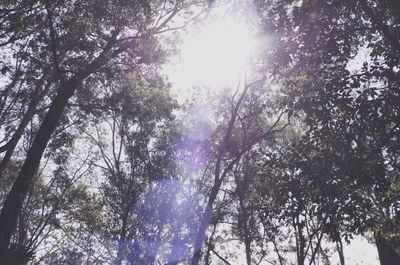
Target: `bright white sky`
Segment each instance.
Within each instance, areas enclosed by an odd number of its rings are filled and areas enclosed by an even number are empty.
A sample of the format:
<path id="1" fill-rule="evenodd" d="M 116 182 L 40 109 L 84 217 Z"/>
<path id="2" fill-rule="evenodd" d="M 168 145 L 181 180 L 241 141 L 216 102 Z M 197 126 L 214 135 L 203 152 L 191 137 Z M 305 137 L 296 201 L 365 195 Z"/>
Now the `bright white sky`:
<path id="1" fill-rule="evenodd" d="M 226 18 L 210 22 L 205 25 L 200 30 L 188 35 L 185 39 L 182 48 L 182 63 L 178 73 L 184 75 L 183 77 L 178 76 L 178 81 L 183 79 L 184 81 L 209 85 L 230 85 L 232 79 L 237 79 L 244 73 L 252 47 L 251 34 L 248 28 L 245 24 L 230 18 Z"/>
<path id="2" fill-rule="evenodd" d="M 239 81 L 243 78 L 255 47 L 254 33 L 249 21 L 245 21 L 236 17 L 230 17 L 219 15 L 211 15 L 210 18 L 197 27 L 188 28 L 188 32 L 183 34 L 183 42 L 179 47 L 181 52 L 178 58 L 165 67 L 165 71 L 173 85 L 173 93 L 177 94 L 179 102 L 189 97 L 192 87 L 200 87 L 218 89 L 229 87 L 236 87 Z"/>

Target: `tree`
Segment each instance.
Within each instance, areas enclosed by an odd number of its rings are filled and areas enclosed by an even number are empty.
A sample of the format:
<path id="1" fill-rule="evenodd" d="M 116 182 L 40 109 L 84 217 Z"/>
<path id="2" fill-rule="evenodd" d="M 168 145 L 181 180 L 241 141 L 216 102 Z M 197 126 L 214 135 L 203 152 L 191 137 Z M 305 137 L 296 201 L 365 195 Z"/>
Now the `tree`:
<path id="1" fill-rule="evenodd" d="M 145 219 L 142 213 L 138 213 L 136 208 L 140 203 L 140 199 L 153 182 L 161 181 L 165 179 L 173 179 L 177 176 L 174 153 L 174 147 L 179 136 L 173 120 L 172 112 L 177 105 L 168 95 L 168 91 L 165 84 L 148 84 L 139 77 L 131 77 L 126 80 L 122 77 L 114 84 L 109 84 L 103 90 L 105 95 L 102 100 L 109 110 L 102 113 L 100 118 L 96 118 L 91 128 L 85 129 L 85 133 L 98 149 L 101 159 L 98 165 L 106 181 L 100 181 L 99 188 L 103 200 L 106 213 L 102 218 L 102 222 L 106 222 L 107 231 L 102 231 L 102 234 L 108 235 L 118 243 L 115 260 L 115 264 L 119 264 L 129 256 L 135 256 L 135 261 L 145 264 L 152 264 L 156 257 L 157 248 L 154 249 L 154 253 L 147 253 L 148 249 L 131 250 L 143 237 L 149 240 L 152 236 L 151 221 Z M 158 242 L 162 240 L 155 238 L 151 241 Z M 158 203 L 154 202 L 153 207 L 157 207 Z M 145 258 L 138 258 L 141 254 Z M 163 230 L 161 226 L 159 233 Z"/>
<path id="2" fill-rule="evenodd" d="M 400 264 L 400 242 L 399 118 L 400 3 L 386 0 L 319 0 L 253 1 L 259 16 L 253 21 L 261 26 L 258 36 L 266 36 L 265 48 L 253 58 L 246 76 L 236 88 L 213 89 L 206 94 L 193 94 L 193 101 L 180 108 L 169 94 L 170 85 L 161 73 L 161 65 L 177 48 L 175 31 L 183 27 L 206 8 L 204 1 L 123 1 L 28 0 L 0 2 L 0 50 L 3 56 L 0 65 L 0 178 L 0 260 L 6 264 L 25 264 L 30 258 L 39 263 L 53 264 L 76 263 L 184 264 L 215 263 L 232 264 L 239 259 L 233 248 L 243 252 L 246 264 L 307 264 L 328 263 L 336 250 L 342 265 L 346 264 L 342 244 L 350 241 L 355 234 L 373 233 L 382 265 Z M 221 11 L 236 15 L 249 11 L 236 1 L 232 7 Z"/>
<path id="3" fill-rule="evenodd" d="M 91 2 L 61 1 L 54 2 L 44 1 L 8 2 L 1 4 L 1 10 L 2 27 L 0 35 L 2 39 L 2 46 L 17 47 L 22 43 L 28 43 L 23 55 L 27 57 L 28 61 L 39 65 L 38 69 L 50 69 L 52 96 L 51 102 L 47 112 L 37 131 L 32 144 L 21 168 L 3 205 L 0 216 L 0 243 L 1 255 L 14 255 L 8 254 L 10 247 L 10 239 L 15 227 L 23 202 L 32 183 L 47 144 L 57 126 L 70 99 L 90 78 L 99 77 L 109 72 L 117 64 L 124 65 L 125 69 L 133 69 L 144 63 L 148 64 L 158 61 L 162 58 L 159 43 L 156 35 L 170 29 L 167 27 L 176 14 L 189 6 L 190 2 L 166 2 L 162 4 L 157 1 L 151 2 L 140 1 L 129 3 L 122 1 L 113 1 L 106 5 L 99 1 Z"/>
<path id="4" fill-rule="evenodd" d="M 324 209 L 336 214 L 340 227 L 352 232 L 361 232 L 371 228 L 376 232 L 384 229 L 386 223 L 393 223 L 398 217 L 398 197 L 391 192 L 399 185 L 394 173 L 398 167 L 398 149 L 394 143 L 398 138 L 398 104 L 393 101 L 398 98 L 398 76 L 395 67 L 399 61 L 398 16 L 399 5 L 390 1 L 375 1 L 362 0 L 353 2 L 343 1 L 293 1 L 260 3 L 259 8 L 263 15 L 265 32 L 275 37 L 274 52 L 270 52 L 271 70 L 280 81 L 286 94 L 286 104 L 296 112 L 307 127 L 307 133 L 304 141 L 308 144 L 296 146 L 296 151 L 300 151 L 299 161 L 302 174 L 309 177 L 312 184 L 309 188 L 318 196 L 328 196 L 328 204 L 317 201 Z M 399 263 L 398 255 L 390 244 L 382 244 L 378 237 L 376 241 L 382 265 Z M 369 58 L 360 66 L 351 63 L 361 54 Z M 350 220 L 339 218 L 350 214 Z M 389 232 L 391 238 L 395 234 Z"/>
<path id="5" fill-rule="evenodd" d="M 194 254 L 190 264 L 197 264 L 200 262 L 202 246 L 205 240 L 207 229 L 210 223 L 212 216 L 214 203 L 225 180 L 230 176 L 235 165 L 241 161 L 244 155 L 248 153 L 254 146 L 267 139 L 273 135 L 285 129 L 288 123 L 282 122 L 286 110 L 274 109 L 272 105 L 268 105 L 268 99 L 264 92 L 265 79 L 261 78 L 251 83 L 244 82 L 242 86 L 238 85 L 237 91 L 233 93 L 233 96 L 221 104 L 224 108 L 219 115 L 223 118 L 221 123 L 216 124 L 215 138 L 211 142 L 211 154 L 210 165 L 206 169 L 205 176 L 209 176 L 212 180 L 210 189 L 206 194 L 206 204 L 204 207 L 204 211 L 200 219 L 199 226 L 194 245 Z M 265 124 L 265 117 L 277 117 L 271 122 Z M 251 131 L 246 130 L 251 127 Z"/>

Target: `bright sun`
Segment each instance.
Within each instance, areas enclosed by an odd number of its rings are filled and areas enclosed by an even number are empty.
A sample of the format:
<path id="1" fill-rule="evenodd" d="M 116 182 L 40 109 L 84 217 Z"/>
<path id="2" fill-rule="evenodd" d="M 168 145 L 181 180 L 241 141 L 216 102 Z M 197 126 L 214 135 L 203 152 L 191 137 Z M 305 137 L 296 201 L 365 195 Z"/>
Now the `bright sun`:
<path id="1" fill-rule="evenodd" d="M 174 66 L 173 82 L 178 86 L 180 90 L 191 88 L 195 85 L 200 85 L 210 86 L 215 88 L 219 87 L 235 85 L 244 74 L 249 60 L 250 54 L 253 48 L 253 43 L 249 27 L 243 23 L 233 19 L 219 19 L 206 24 L 199 29 L 187 35 L 184 39 L 181 49 L 181 62 Z"/>
<path id="2" fill-rule="evenodd" d="M 243 74 L 251 48 L 251 38 L 249 30 L 242 24 L 233 20 L 219 20 L 207 25 L 199 31 L 188 37 L 182 49 L 182 53 L 183 65 L 190 74 L 193 74 L 196 81 L 214 84 L 219 83 L 225 84 Z"/>

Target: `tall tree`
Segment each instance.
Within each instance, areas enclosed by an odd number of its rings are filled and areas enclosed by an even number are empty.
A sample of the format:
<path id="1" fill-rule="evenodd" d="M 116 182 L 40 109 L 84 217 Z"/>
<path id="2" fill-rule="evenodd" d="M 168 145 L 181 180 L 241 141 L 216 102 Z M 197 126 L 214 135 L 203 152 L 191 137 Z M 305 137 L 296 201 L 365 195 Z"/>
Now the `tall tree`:
<path id="1" fill-rule="evenodd" d="M 392 1 L 359 0 L 361 1 L 293 1 L 260 3 L 259 9 L 263 13 L 265 33 L 273 37 L 274 51 L 269 52 L 270 69 L 281 82 L 286 94 L 286 104 L 294 109 L 307 126 L 306 145 L 297 146 L 297 151 L 303 151 L 299 158 L 302 174 L 311 176 L 311 187 L 317 196 L 330 196 L 327 203 L 317 200 L 320 205 L 325 204 L 325 209 L 342 212 L 335 221 L 344 225 L 348 230 L 356 233 L 371 229 L 376 232 L 385 230 L 387 223 L 394 224 L 398 218 L 398 196 L 393 194 L 393 189 L 397 190 L 399 179 L 395 177 L 398 167 L 398 127 L 399 105 L 396 100 L 399 96 L 398 89 L 399 41 L 398 37 L 399 27 L 399 4 Z M 394 264 L 399 262 L 399 256 L 394 249 L 395 245 L 383 244 L 384 238 L 379 237 L 376 241 L 380 258 L 382 264 Z M 355 61 L 361 56 L 367 59 L 360 64 Z M 388 232 L 386 240 L 390 241 L 394 232 Z M 346 215 L 351 216 L 350 220 L 339 217 Z"/>
<path id="2" fill-rule="evenodd" d="M 141 196 L 154 182 L 177 177 L 174 153 L 178 136 L 173 119 L 172 112 L 176 106 L 174 102 L 168 95 L 168 91 L 165 84 L 146 84 L 145 80 L 136 80 L 132 77 L 127 80 L 121 79 L 114 84 L 109 84 L 104 88 L 105 94 L 104 101 L 109 110 L 102 114 L 100 119 L 96 119 L 89 139 L 97 146 L 101 159 L 99 166 L 104 173 L 106 181 L 101 182 L 99 189 L 102 196 L 107 214 L 103 218 L 109 228 L 105 233 L 117 239 L 118 245 L 114 264 L 121 264 L 129 256 L 135 256 L 135 260 L 144 264 L 153 264 L 157 250 L 155 248 L 153 253 L 147 249 L 133 251 L 134 245 L 143 237 L 149 240 L 153 235 L 150 228 L 151 224 L 145 222 L 137 211 Z M 154 244 L 162 240 L 153 238 Z M 139 258 L 142 254 L 145 258 Z M 161 226 L 159 232 L 163 231 Z"/>
<path id="3" fill-rule="evenodd" d="M 71 97 L 79 90 L 89 77 L 100 76 L 118 62 L 126 68 L 133 69 L 144 63 L 148 64 L 162 60 L 161 51 L 156 34 L 169 30 L 170 22 L 178 12 L 187 8 L 191 2 L 181 1 L 177 2 L 157 1 L 150 2 L 136 1 L 132 2 L 120 1 L 109 2 L 106 6 L 102 1 L 88 2 L 64 1 L 32 1 L 28 2 L 7 2 L 1 4 L 1 10 L 3 46 L 9 45 L 13 46 L 25 41 L 29 41 L 29 51 L 27 55 L 30 62 L 38 62 L 42 65 L 42 69 L 51 68 L 54 89 L 50 106 L 36 134 L 22 166 L 3 205 L 0 216 L 0 252 L 2 256 L 14 255 L 10 251 L 10 238 L 15 228 L 22 205 L 36 173 L 43 153 Z"/>
<path id="4" fill-rule="evenodd" d="M 210 165 L 204 175 L 208 175 L 212 180 L 211 188 L 206 194 L 206 204 L 204 207 L 204 211 L 201 217 L 194 245 L 194 253 L 190 264 L 198 264 L 201 258 L 202 246 L 206 237 L 206 233 L 212 217 L 214 203 L 222 186 L 226 180 L 232 173 L 234 166 L 242 160 L 244 155 L 248 153 L 254 146 L 266 140 L 277 132 L 284 130 L 289 123 L 285 122 L 286 110 L 276 109 L 270 104 L 265 88 L 268 84 L 263 77 L 251 83 L 245 83 L 241 86 L 239 85 L 231 98 L 223 99 L 222 107 L 226 108 L 219 111 L 219 115 L 223 118 L 221 123 L 218 123 L 214 134 L 216 138 L 212 140 L 212 148 L 210 160 Z M 271 118 L 272 122 L 267 118 Z M 270 122 L 265 123 L 266 120 Z"/>

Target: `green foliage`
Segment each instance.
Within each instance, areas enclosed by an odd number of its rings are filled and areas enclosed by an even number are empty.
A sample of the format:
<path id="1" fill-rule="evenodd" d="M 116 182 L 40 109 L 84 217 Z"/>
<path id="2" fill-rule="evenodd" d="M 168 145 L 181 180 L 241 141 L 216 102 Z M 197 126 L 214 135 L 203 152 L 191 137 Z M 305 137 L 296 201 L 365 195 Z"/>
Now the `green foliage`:
<path id="1" fill-rule="evenodd" d="M 172 25 L 190 17 L 203 5 L 197 1 L 110 1 L 29 0 L 25 1 L 1 1 L 0 6 L 0 46 L 2 57 L 0 64 L 0 154 L 0 201 L 2 205 L 0 235 L 0 259 L 12 263 L 27 261 L 39 247 L 35 262 L 49 264 L 123 264 L 188 263 L 193 255 L 192 263 L 234 260 L 238 256 L 224 246 L 233 239 L 242 244 L 248 265 L 263 262 L 289 264 L 294 253 L 299 265 L 329 260 L 334 245 L 341 246 L 343 240 L 350 242 L 354 234 L 374 233 L 380 254 L 385 250 L 399 257 L 400 151 L 399 147 L 400 85 L 399 73 L 400 53 L 400 5 L 398 1 L 292 0 L 254 1 L 262 34 L 268 39 L 257 66 L 246 82 L 233 91 L 210 92 L 205 99 L 196 93 L 192 102 L 181 109 L 170 95 L 170 85 L 160 72 L 161 64 L 176 50 L 174 38 L 166 35 Z"/>
<path id="2" fill-rule="evenodd" d="M 398 175 L 398 126 L 399 106 L 395 101 L 399 98 L 398 89 L 397 67 L 399 63 L 398 14 L 394 14 L 397 7 L 390 1 L 305 1 L 301 2 L 291 1 L 279 2 L 269 1 L 265 3 L 260 3 L 258 8 L 263 15 L 266 32 L 274 37 L 274 49 L 269 56 L 271 65 L 267 66 L 275 75 L 285 93 L 282 102 L 297 113 L 306 126 L 306 132 L 300 141 L 294 144 L 288 157 L 284 157 L 288 169 L 295 173 L 285 188 L 295 188 L 293 194 L 306 201 L 317 204 L 313 209 L 316 214 L 329 217 L 326 229 L 332 240 L 338 239 L 337 228 L 345 236 L 381 227 L 387 222 L 393 222 L 398 214 L 398 196 L 390 192 L 394 186 L 398 186 L 398 178 L 392 176 Z M 361 56 L 366 59 L 360 63 L 354 62 Z"/>

